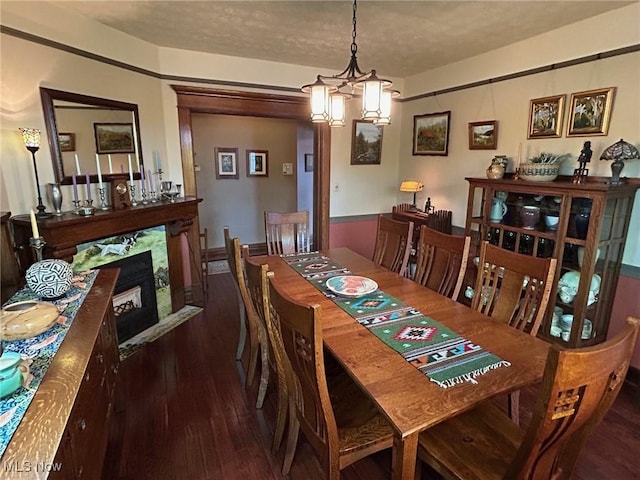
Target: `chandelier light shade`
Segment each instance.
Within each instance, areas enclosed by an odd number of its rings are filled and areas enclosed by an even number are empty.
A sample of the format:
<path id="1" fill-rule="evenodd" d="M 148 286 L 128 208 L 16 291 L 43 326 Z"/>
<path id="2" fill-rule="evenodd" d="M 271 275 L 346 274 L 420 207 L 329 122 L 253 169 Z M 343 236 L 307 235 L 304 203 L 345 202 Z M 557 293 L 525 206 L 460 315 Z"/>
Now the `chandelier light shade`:
<path id="1" fill-rule="evenodd" d="M 613 144 L 605 149 L 600 157 L 600 160 L 612 160 L 611 168 L 612 172 L 611 184 L 618 185 L 624 183 L 624 181 L 620 179 L 620 174 L 624 166 L 624 160 L 640 159 L 640 153 L 637 148 L 622 139 L 621 140 Z"/>
<path id="2" fill-rule="evenodd" d="M 415 181 L 404 181 L 401 183 L 400 190 L 402 192 L 413 192 L 413 202 L 410 211 L 417 211 L 416 202 L 416 196 L 417 192 L 422 191 L 424 187 L 422 183 Z"/>
<path id="3" fill-rule="evenodd" d="M 19 128 L 20 132 L 21 132 L 23 141 L 27 150 L 31 152 L 36 182 L 38 202 L 37 209 L 38 211 L 36 215 L 39 218 L 48 218 L 52 216 L 52 214 L 47 212 L 42 200 L 40 189 L 38 173 L 36 162 L 35 153 L 39 150 L 41 130 L 30 128 Z"/>
<path id="4" fill-rule="evenodd" d="M 310 96 L 311 122 L 327 122 L 331 127 L 345 126 L 345 120 L 346 100 L 351 99 L 357 88 L 362 96 L 362 107 L 361 116 L 363 120 L 369 120 L 378 125 L 389 125 L 391 120 L 391 102 L 393 97 L 398 96 L 399 92 L 391 90 L 392 82 L 388 80 L 378 78 L 374 69 L 368 72 L 361 72 L 357 62 L 356 24 L 357 0 L 353 1 L 353 25 L 351 49 L 351 58 L 346 68 L 338 74 L 330 76 L 318 75 L 315 83 L 303 86 L 301 90 Z"/>

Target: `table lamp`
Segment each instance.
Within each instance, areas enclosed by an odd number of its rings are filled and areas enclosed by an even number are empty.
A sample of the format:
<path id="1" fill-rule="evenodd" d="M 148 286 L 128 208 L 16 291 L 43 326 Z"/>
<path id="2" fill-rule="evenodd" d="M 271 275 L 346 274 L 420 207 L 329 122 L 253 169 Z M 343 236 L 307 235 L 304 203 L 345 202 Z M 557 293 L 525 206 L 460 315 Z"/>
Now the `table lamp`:
<path id="1" fill-rule="evenodd" d="M 622 139 L 621 140 L 613 144 L 605 149 L 600 157 L 600 160 L 613 160 L 611 167 L 612 173 L 611 184 L 616 185 L 624 183 L 624 181 L 620 179 L 620 174 L 624 166 L 624 160 L 640 159 L 640 153 L 637 148 Z"/>
<path id="2" fill-rule="evenodd" d="M 413 192 L 413 202 L 411 207 L 409 210 L 410 212 L 414 212 L 418 211 L 416 204 L 416 193 L 423 190 L 423 184 L 419 182 L 415 181 L 404 181 L 401 183 L 400 190 L 402 192 Z"/>
<path id="3" fill-rule="evenodd" d="M 43 204 L 40 189 L 37 166 L 36 163 L 35 152 L 39 150 L 40 142 L 40 130 L 29 128 L 19 128 L 22 135 L 23 141 L 27 150 L 31 152 L 36 180 L 37 193 L 38 199 L 37 212 L 36 216 L 39 218 L 48 218 L 52 216 L 52 214 L 45 211 L 47 209 Z"/>

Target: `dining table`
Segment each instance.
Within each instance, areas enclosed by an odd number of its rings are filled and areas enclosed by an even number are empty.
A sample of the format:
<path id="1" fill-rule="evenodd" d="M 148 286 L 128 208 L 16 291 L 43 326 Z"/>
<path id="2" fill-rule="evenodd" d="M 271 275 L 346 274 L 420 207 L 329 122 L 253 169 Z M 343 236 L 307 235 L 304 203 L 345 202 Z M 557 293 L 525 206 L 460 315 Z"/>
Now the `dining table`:
<path id="1" fill-rule="evenodd" d="M 414 480 L 419 434 L 437 424 L 472 408 L 485 400 L 541 381 L 549 347 L 548 343 L 488 317 L 466 306 L 384 268 L 346 247 L 323 250 L 320 254 L 347 269 L 349 274 L 366 277 L 376 282 L 380 290 L 398 299 L 508 363 L 500 368 L 491 369 L 470 381 L 463 382 L 444 388 L 436 383 L 357 321 L 297 271 L 282 256 L 269 256 L 255 257 L 257 261 L 268 264 L 280 289 L 298 302 L 320 305 L 324 346 L 338 361 L 353 380 L 373 402 L 393 427 L 394 437 L 392 452 L 392 479 Z"/>

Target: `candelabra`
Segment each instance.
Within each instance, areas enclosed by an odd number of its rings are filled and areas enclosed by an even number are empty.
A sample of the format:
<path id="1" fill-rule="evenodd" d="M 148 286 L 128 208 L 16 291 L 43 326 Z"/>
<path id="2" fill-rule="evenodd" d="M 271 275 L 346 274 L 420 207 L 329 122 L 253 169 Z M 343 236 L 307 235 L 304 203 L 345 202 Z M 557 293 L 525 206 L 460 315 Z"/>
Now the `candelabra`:
<path id="1" fill-rule="evenodd" d="M 23 141 L 27 150 L 31 152 L 33 163 L 36 183 L 38 202 L 37 209 L 38 211 L 36 215 L 39 218 L 47 218 L 52 217 L 52 214 L 47 212 L 42 200 L 40 189 L 38 173 L 36 161 L 35 152 L 39 150 L 40 140 L 40 130 L 29 128 L 20 128 L 22 135 Z"/>

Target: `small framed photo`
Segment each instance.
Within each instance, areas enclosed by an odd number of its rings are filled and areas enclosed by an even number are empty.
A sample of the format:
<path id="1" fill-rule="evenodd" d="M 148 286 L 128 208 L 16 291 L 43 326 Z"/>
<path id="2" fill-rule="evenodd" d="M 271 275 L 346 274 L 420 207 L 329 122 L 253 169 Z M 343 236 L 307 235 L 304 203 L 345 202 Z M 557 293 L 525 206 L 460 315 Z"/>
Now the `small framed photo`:
<path id="1" fill-rule="evenodd" d="M 215 147 L 216 169 L 216 179 L 239 179 L 238 166 L 238 148 Z"/>
<path id="2" fill-rule="evenodd" d="M 371 121 L 357 120 L 353 120 L 352 146 L 351 159 L 351 165 L 366 165 L 381 164 L 381 155 L 383 132 L 383 127 L 376 125 Z"/>
<path id="3" fill-rule="evenodd" d="M 498 127 L 498 122 L 494 120 L 490 121 L 474 122 L 468 123 L 469 127 L 469 150 L 493 150 L 497 149 Z"/>
<path id="4" fill-rule="evenodd" d="M 130 153 L 135 153 L 135 148 L 133 128 L 133 123 L 94 123 L 94 129 L 97 154 Z"/>
<path id="5" fill-rule="evenodd" d="M 451 111 L 432 113 L 414 116 L 413 137 L 413 155 L 435 155 L 448 156 L 448 151 L 449 129 Z"/>
<path id="6" fill-rule="evenodd" d="M 607 135 L 609 126 L 615 87 L 572 93 L 570 101 L 570 111 L 567 130 L 567 137 L 574 136 L 590 136 Z"/>
<path id="7" fill-rule="evenodd" d="M 304 157 L 305 172 L 313 172 L 314 168 L 314 161 L 313 154 L 305 154 Z"/>
<path id="8" fill-rule="evenodd" d="M 268 177 L 268 150 L 246 150 L 247 172 L 247 176 L 257 176 Z"/>
<path id="9" fill-rule="evenodd" d="M 529 126 L 528 137 L 529 139 L 561 137 L 565 94 L 562 95 L 552 96 L 534 99 L 530 100 Z"/>
<path id="10" fill-rule="evenodd" d="M 63 152 L 75 151 L 75 133 L 64 133 L 60 132 L 58 135 L 58 139 L 60 151 Z"/>

